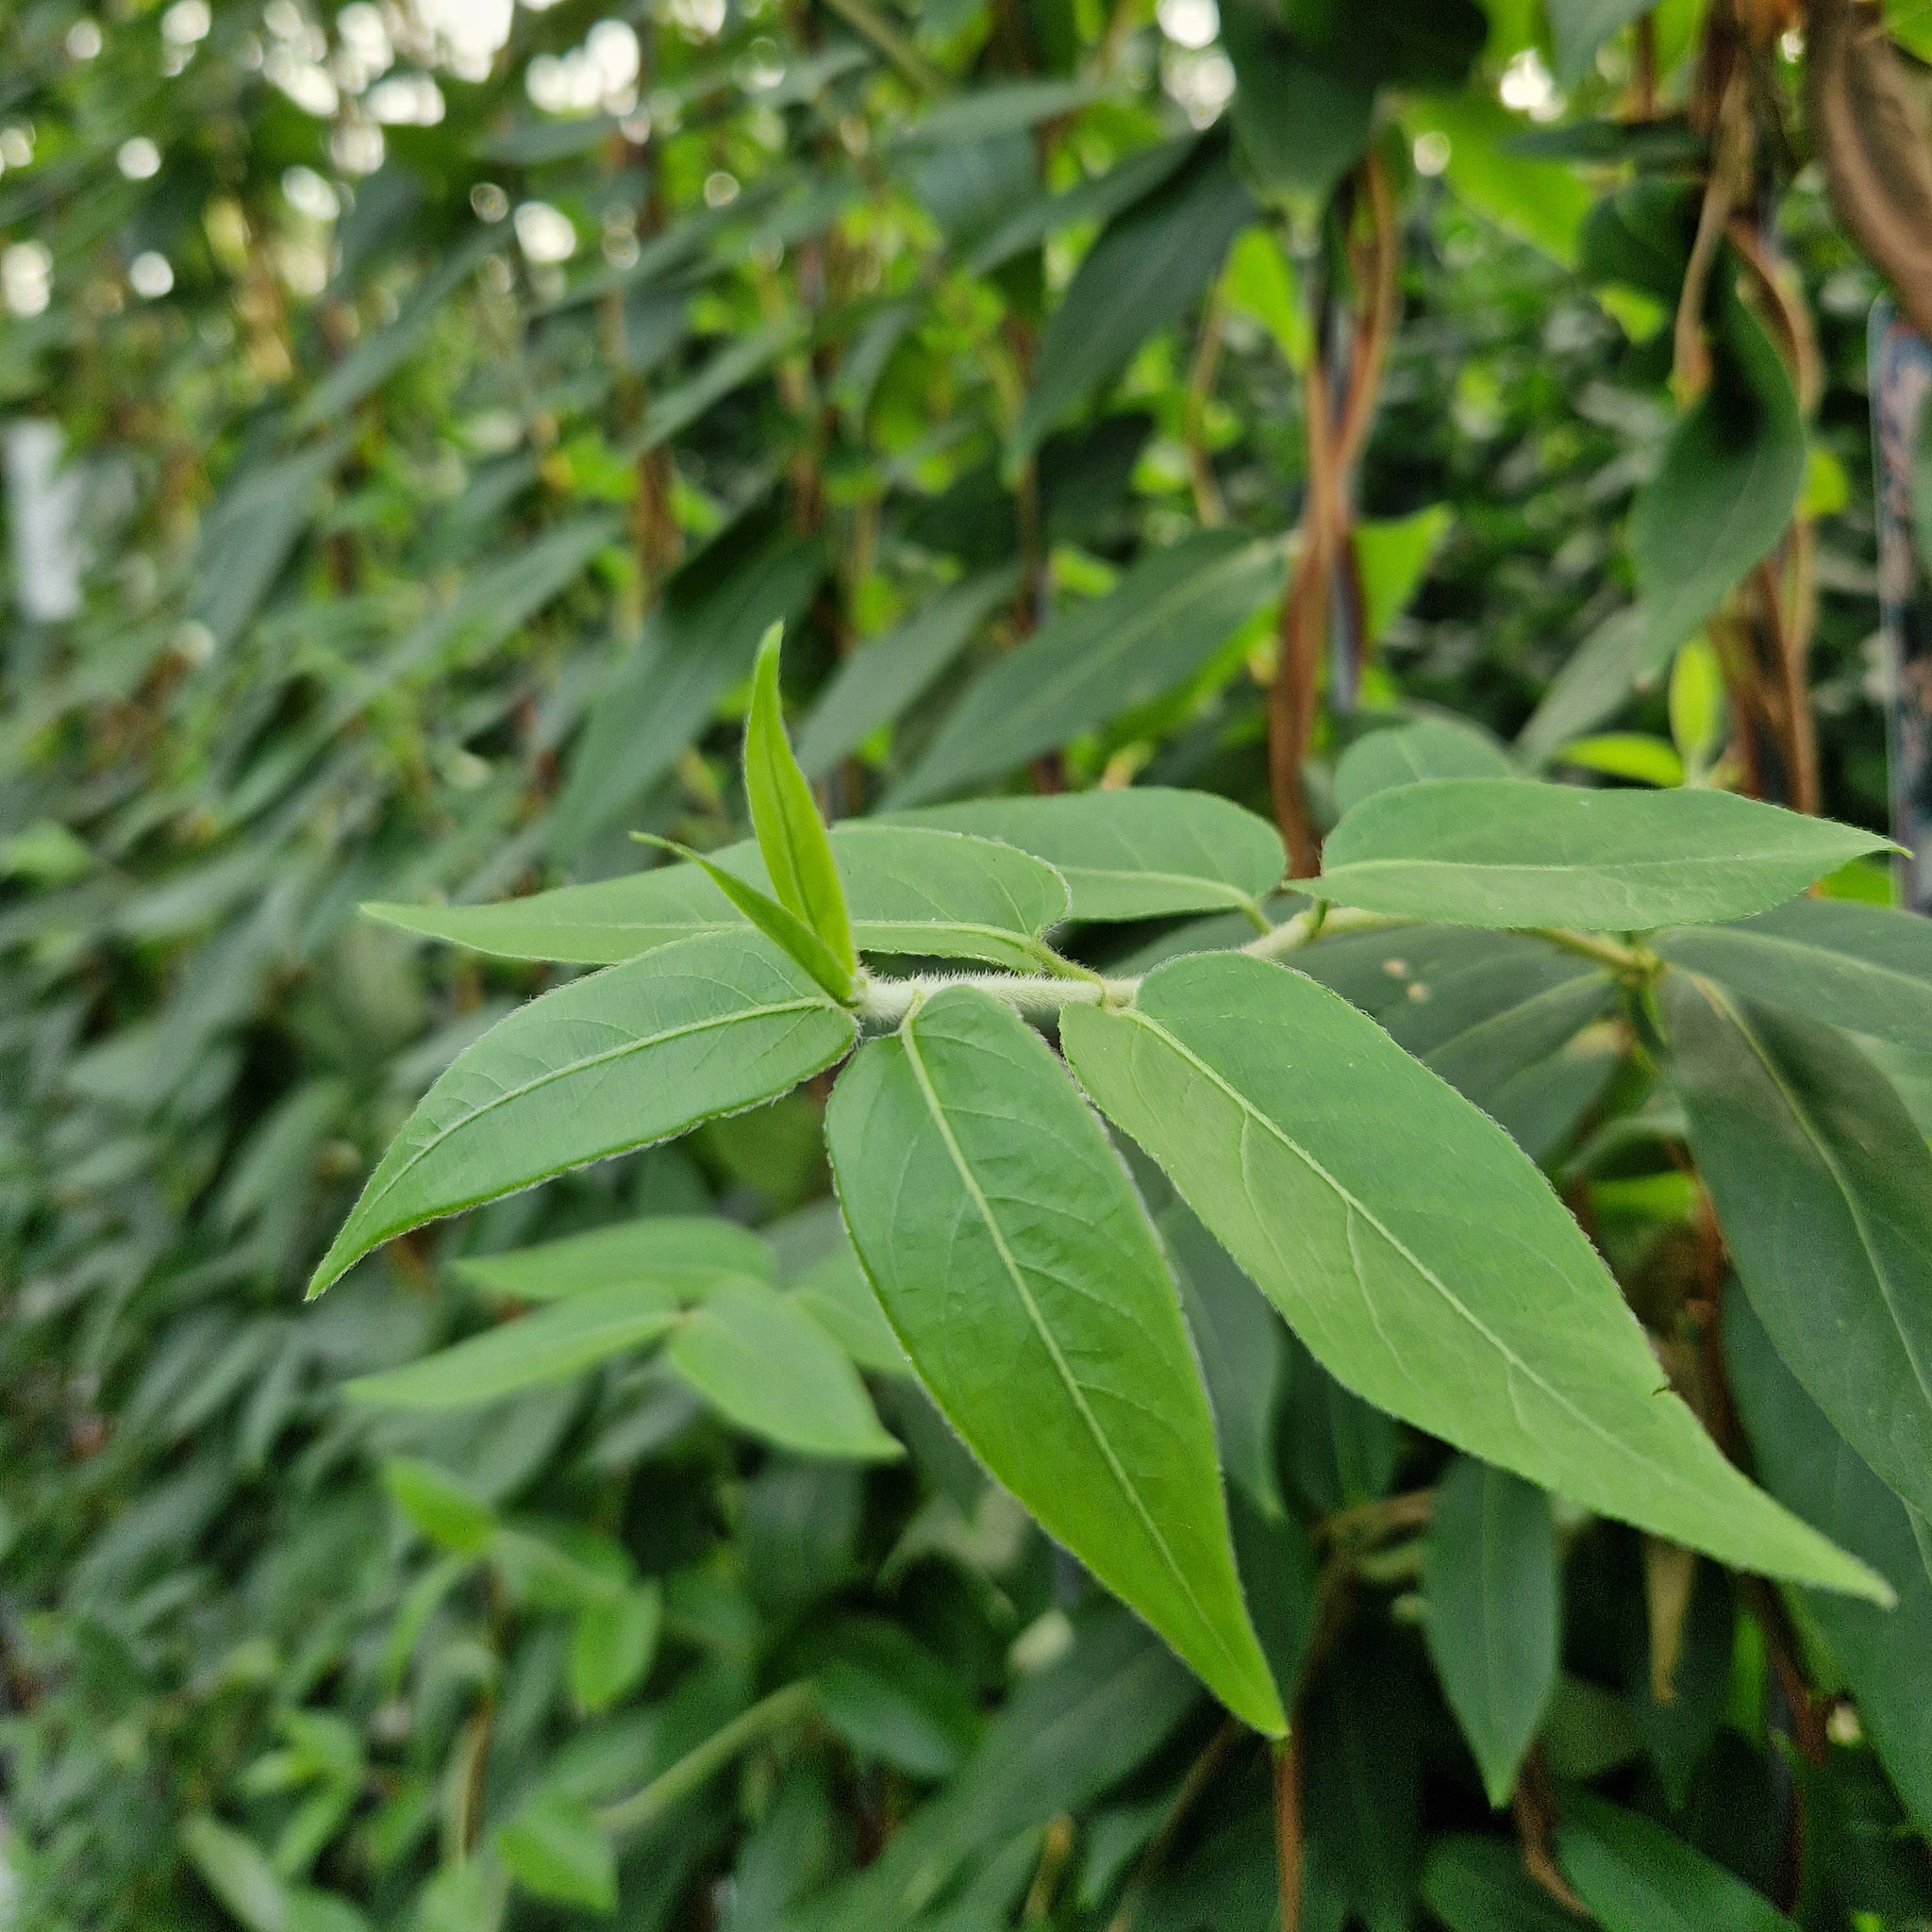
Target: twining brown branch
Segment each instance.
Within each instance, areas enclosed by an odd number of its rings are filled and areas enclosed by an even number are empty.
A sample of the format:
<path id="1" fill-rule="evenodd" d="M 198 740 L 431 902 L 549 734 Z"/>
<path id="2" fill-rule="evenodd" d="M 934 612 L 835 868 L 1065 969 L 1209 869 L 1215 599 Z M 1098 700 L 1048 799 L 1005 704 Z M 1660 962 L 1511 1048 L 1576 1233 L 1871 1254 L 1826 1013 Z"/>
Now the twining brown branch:
<path id="1" fill-rule="evenodd" d="M 1399 235 L 1388 175 L 1378 154 L 1369 154 L 1346 185 L 1344 206 L 1360 216 L 1365 233 L 1349 254 L 1358 301 L 1339 401 L 1327 331 L 1319 313 L 1304 385 L 1307 477 L 1298 537 L 1278 620 L 1276 661 L 1268 701 L 1269 767 L 1273 808 L 1296 877 L 1315 876 L 1320 868 L 1320 847 L 1301 772 L 1312 740 L 1322 662 L 1332 625 L 1338 587 L 1359 620 L 1360 586 L 1354 578 L 1352 478 L 1371 426 L 1398 307 Z"/>
<path id="2" fill-rule="evenodd" d="M 1274 1815 L 1277 1860 L 1277 1880 L 1282 1932 L 1301 1932 L 1304 1879 L 1304 1845 L 1300 1733 L 1296 1730 L 1275 1749 L 1273 1761 Z"/>

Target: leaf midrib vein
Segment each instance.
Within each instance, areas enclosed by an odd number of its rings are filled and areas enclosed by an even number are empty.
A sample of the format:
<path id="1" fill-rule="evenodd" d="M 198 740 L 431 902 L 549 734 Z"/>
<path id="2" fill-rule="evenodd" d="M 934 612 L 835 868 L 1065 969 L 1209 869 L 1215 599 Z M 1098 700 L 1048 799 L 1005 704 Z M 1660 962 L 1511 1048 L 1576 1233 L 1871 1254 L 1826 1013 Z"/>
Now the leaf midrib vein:
<path id="1" fill-rule="evenodd" d="M 1248 1674 L 1202 1605 L 1188 1575 L 1123 1466 L 1087 1401 L 1043 1316 L 983 1191 L 954 1134 L 919 1048 L 914 1016 L 901 1028 L 908 1058 L 934 1124 L 1010 1281 L 1068 1395 L 1115 1482 L 1193 1611 L 1203 1631 L 1210 1637 L 1239 1678 Z"/>
<path id="2" fill-rule="evenodd" d="M 1589 1432 L 1673 1488 L 1695 1496 L 1700 1493 L 1666 1466 L 1641 1453 L 1584 1412 L 1547 1381 L 1494 1333 L 1393 1231 L 1257 1106 L 1165 1027 L 1140 1009 L 1130 1009 L 1122 1016 L 1145 1027 L 1228 1098 L 1244 1116 L 1257 1124 L 1333 1191 L 1338 1199 L 1374 1227 L 1437 1293 L 1510 1365 Z"/>

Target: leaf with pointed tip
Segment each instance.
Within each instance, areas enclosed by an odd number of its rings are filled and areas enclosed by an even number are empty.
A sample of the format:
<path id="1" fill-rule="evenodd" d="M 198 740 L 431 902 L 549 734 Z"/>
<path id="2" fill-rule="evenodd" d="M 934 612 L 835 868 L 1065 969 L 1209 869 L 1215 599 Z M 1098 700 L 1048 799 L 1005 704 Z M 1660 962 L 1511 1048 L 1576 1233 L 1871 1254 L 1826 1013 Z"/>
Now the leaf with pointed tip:
<path id="1" fill-rule="evenodd" d="M 929 827 L 865 822 L 838 825 L 829 838 L 852 908 L 855 940 L 862 952 L 976 958 L 1030 972 L 1042 963 L 1039 936 L 1068 916 L 1068 887 L 1050 865 L 1018 847 Z M 602 964 L 639 957 L 678 940 L 707 934 L 745 932 L 745 923 L 697 866 L 676 865 L 488 906 L 413 908 L 372 904 L 363 910 L 408 930 L 504 957 Z M 770 883 L 755 845 L 745 841 L 710 854 L 710 861 L 759 890 Z"/>
<path id="2" fill-rule="evenodd" d="M 1122 369 L 1143 341 L 1172 322 L 1212 284 L 1234 237 L 1255 217 L 1255 203 L 1233 165 L 1225 141 L 1203 142 L 1170 178 L 1111 222 L 1086 256 L 1042 333 L 1035 361 L 1035 380 L 1013 437 L 1014 456 L 1024 459 L 1081 399 Z"/>
<path id="3" fill-rule="evenodd" d="M 1781 1354 L 1835 1426 L 1911 1507 L 1932 1515 L 1932 1153 L 1885 1077 L 1842 1034 L 1821 1021 L 1738 998 L 1707 980 L 1672 972 L 1657 990 L 1670 1077 L 1686 1108 L 1691 1147 L 1746 1293 Z"/>
<path id="4" fill-rule="evenodd" d="M 1267 821 L 1215 794 L 1150 787 L 968 801 L 891 814 L 891 823 L 938 827 L 1005 842 L 1050 863 L 1065 879 L 1072 899 L 1067 917 L 1079 922 L 1124 921 L 1256 905 L 1278 885 L 1285 867 L 1279 836 Z"/>
<path id="5" fill-rule="evenodd" d="M 847 965 L 819 933 L 789 907 L 708 858 L 675 841 L 644 834 L 633 834 L 639 841 L 661 847 L 697 868 L 739 912 L 813 978 L 834 1000 L 846 1001 L 852 996 L 854 966 Z"/>
<path id="6" fill-rule="evenodd" d="M 1088 1093 L 1160 1164 L 1193 1209 L 1337 1378 L 1379 1407 L 1529 1480 L 1743 1567 L 1881 1597 L 1885 1584 L 1749 1485 L 1666 1386 L 1643 1334 L 1600 1258 L 1533 1165 L 1498 1127 L 1333 993 L 1288 969 L 1238 953 L 1174 959 L 1147 975 L 1130 1009 L 1066 1008 L 1061 1044 Z"/>
<path id="7" fill-rule="evenodd" d="M 1653 1822 L 1580 1791 L 1566 1795 L 1557 1851 L 1563 1872 L 1606 1932 L 1797 1932 L 1791 1921 L 1735 1875 Z"/>
<path id="8" fill-rule="evenodd" d="M 1479 1767 L 1492 1807 L 1506 1805 L 1556 1682 L 1561 1627 L 1556 1541 L 1548 1502 L 1541 1491 L 1505 1472 L 1463 1457 L 1440 1479 L 1425 1549 L 1423 1586 L 1424 1636 L 1442 1688 Z"/>
<path id="9" fill-rule="evenodd" d="M 1561 926 L 1619 931 L 1735 919 L 1777 905 L 1853 858 L 1890 845 L 1881 836 L 1728 793 L 1699 790 L 1665 791 L 1591 791 L 1528 780 L 1471 778 L 1437 780 L 1374 793 L 1349 811 L 1327 840 L 1320 891 L 1336 903 L 1404 917 L 1486 927 Z"/>
<path id="10" fill-rule="evenodd" d="M 1237 1714 L 1272 1734 L 1284 1728 L 1278 1701 L 1241 1598 L 1208 1412 L 1172 1279 L 1146 1213 L 1103 1130 L 1044 1043 L 1008 1007 L 963 988 L 934 995 L 894 1035 L 867 1044 L 833 1092 L 826 1131 L 840 1200 L 856 1248 L 919 1374 L 946 1416 L 999 1479 L 1104 1582 L 1164 1636 Z"/>
<path id="11" fill-rule="evenodd" d="M 845 1055 L 857 1024 L 775 948 L 749 934 L 693 940 L 571 983 L 517 1009 L 459 1055 L 425 1095 L 382 1159 L 309 1283 L 318 1293 L 365 1254 L 408 1228 L 536 1184 L 569 1169 L 675 1136 L 702 1121 L 774 1099 Z"/>
<path id="12" fill-rule="evenodd" d="M 596 1364 L 660 1339 L 678 1322 L 679 1294 L 660 1284 L 625 1282 L 584 1291 L 528 1315 L 497 1325 L 403 1367 L 354 1380 L 345 1386 L 351 1399 L 376 1407 L 436 1409 L 477 1406 L 529 1388 L 571 1378 Z"/>
<path id="13" fill-rule="evenodd" d="M 843 1231 L 835 1247 L 805 1274 L 790 1291 L 793 1301 L 834 1340 L 858 1367 L 871 1374 L 906 1376 L 911 1373 L 910 1363 Z"/>
<path id="14" fill-rule="evenodd" d="M 1831 1664 L 1851 1689 L 1866 1735 L 1922 1834 L 1932 1835 L 1932 1701 L 1925 1696 L 1925 1659 L 1932 1652 L 1932 1557 L 1908 1508 L 1836 1431 L 1778 1355 L 1747 1299 L 1731 1294 L 1723 1310 L 1723 1339 L 1728 1376 L 1761 1479 L 1782 1502 L 1890 1579 L 1898 1591 L 1897 1607 L 1888 1611 L 1824 1592 L 1807 1591 L 1801 1600 L 1807 1622 L 1823 1639 Z"/>
<path id="15" fill-rule="evenodd" d="M 779 686 L 782 624 L 775 624 L 765 633 L 755 666 L 743 756 L 743 774 L 751 820 L 778 903 L 814 933 L 848 978 L 857 963 L 844 890 L 834 861 L 825 825 L 786 734 Z"/>
<path id="16" fill-rule="evenodd" d="M 804 1310 L 775 1290 L 749 1279 L 724 1283 L 681 1322 L 665 1353 L 666 1365 L 729 1422 L 781 1447 L 808 1455 L 873 1460 L 895 1458 L 904 1453 L 900 1443 L 880 1426 L 860 1379 L 849 1359 Z"/>
<path id="17" fill-rule="evenodd" d="M 1190 676 L 1279 589 L 1279 548 L 1225 529 L 1204 530 L 1140 557 L 1108 593 L 1056 617 L 1033 637 L 991 666 L 955 706 L 913 769 L 883 801 L 889 810 L 941 798 L 999 775 L 1136 706 L 1158 697 Z"/>
<path id="18" fill-rule="evenodd" d="M 722 1272 L 769 1279 L 774 1266 L 769 1245 L 750 1230 L 717 1215 L 651 1215 L 520 1249 L 462 1258 L 451 1270 L 458 1277 L 494 1295 L 528 1302 L 547 1302 L 608 1287 L 642 1283 L 681 1291 L 685 1283 L 709 1282 Z"/>
<path id="19" fill-rule="evenodd" d="M 1802 898 L 1737 924 L 1658 934 L 1654 945 L 1666 958 L 1748 997 L 1829 1021 L 1834 1024 L 1921 1051 L 1932 1051 L 1932 921 L 1902 910 L 1838 900 Z"/>

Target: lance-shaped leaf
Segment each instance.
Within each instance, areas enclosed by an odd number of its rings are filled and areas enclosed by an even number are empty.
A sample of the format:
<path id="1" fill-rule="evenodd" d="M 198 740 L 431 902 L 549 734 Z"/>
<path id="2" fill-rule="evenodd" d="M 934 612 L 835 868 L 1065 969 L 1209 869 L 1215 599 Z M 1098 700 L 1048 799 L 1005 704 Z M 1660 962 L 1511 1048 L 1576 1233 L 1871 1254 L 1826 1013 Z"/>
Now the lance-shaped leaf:
<path id="1" fill-rule="evenodd" d="M 658 1284 L 680 1293 L 686 1284 L 708 1284 L 722 1272 L 769 1279 L 774 1268 L 770 1248 L 756 1233 L 718 1215 L 650 1215 L 532 1246 L 459 1260 L 451 1272 L 491 1294 L 529 1302 L 553 1301 L 601 1288 L 641 1283 Z"/>
<path id="2" fill-rule="evenodd" d="M 1668 1388 L 1644 1336 L 1599 1257 L 1531 1162 L 1497 1126 L 1336 995 L 1287 969 L 1237 953 L 1173 960 L 1147 975 L 1132 1009 L 1067 1008 L 1061 1042 L 1085 1089 L 1166 1171 L 1185 1198 L 1336 1377 L 1374 1404 L 1530 1481 L 1746 1568 L 1880 1596 L 1886 1586 L 1746 1482 Z"/>
<path id="3" fill-rule="evenodd" d="M 1018 848 L 933 828 L 865 822 L 837 826 L 829 838 L 847 891 L 856 943 L 864 952 L 979 958 L 1028 972 L 1043 963 L 1039 936 L 1068 916 L 1068 887 L 1052 866 Z M 601 964 L 640 957 L 683 938 L 745 931 L 745 921 L 697 865 L 676 865 L 488 906 L 417 908 L 377 904 L 363 908 L 385 923 L 503 957 Z M 762 891 L 771 884 L 754 842 L 744 841 L 710 854 L 711 862 Z"/>
<path id="4" fill-rule="evenodd" d="M 1807 1623 L 1820 1638 L 1857 1702 L 1866 1734 L 1922 1833 L 1932 1834 L 1932 1701 L 1925 1696 L 1925 1659 L 1932 1655 L 1932 1580 L 1924 1541 L 1907 1508 L 1835 1430 L 1779 1357 L 1746 1299 L 1730 1295 L 1724 1308 L 1723 1334 L 1725 1362 L 1738 1407 L 1763 1482 L 1783 1502 L 1891 1580 L 1898 1591 L 1898 1606 L 1890 1611 L 1822 1592 L 1807 1592 L 1802 1601 Z"/>
<path id="5" fill-rule="evenodd" d="M 823 775 L 878 726 L 897 720 L 954 660 L 994 609 L 1014 595 L 1021 580 L 1018 564 L 1008 562 L 976 573 L 946 591 L 888 633 L 865 643 L 842 661 L 821 693 L 801 732 L 797 751 L 801 768 L 812 775 Z"/>
<path id="6" fill-rule="evenodd" d="M 1770 551 L 1789 524 L 1807 467 L 1806 441 L 1800 406 L 1782 360 L 1761 324 L 1728 289 L 1729 276 L 1718 276 L 1720 321 L 1712 381 L 1673 431 L 1657 473 L 1642 487 L 1631 512 L 1629 538 L 1648 628 L 1657 644 L 1668 650 L 1694 634 L 1738 580 Z"/>
<path id="7" fill-rule="evenodd" d="M 1477 1761 L 1492 1807 L 1506 1806 L 1557 1678 L 1561 1621 L 1555 1533 L 1547 1499 L 1540 1490 L 1505 1472 L 1461 1457 L 1439 1482 L 1425 1552 L 1423 1588 L 1425 1641 L 1448 1701 Z"/>
<path id="8" fill-rule="evenodd" d="M 1346 814 L 1326 843 L 1321 891 L 1337 903 L 1404 917 L 1488 927 L 1567 926 L 1596 930 L 1628 930 L 1736 919 L 1781 904 L 1854 858 L 1889 846 L 1882 836 L 1727 793 L 1700 790 L 1664 791 L 1592 791 L 1520 779 L 1444 779 L 1374 793 Z"/>
<path id="9" fill-rule="evenodd" d="M 1787 1362 L 1840 1433 L 1914 1508 L 1932 1514 L 1932 1153 L 1885 1076 L 1840 1033 L 1817 1020 L 1745 1001 L 1691 975 L 1673 972 L 1658 990 L 1672 1080 L 1686 1108 L 1691 1147 L 1751 1304 Z"/>
<path id="10" fill-rule="evenodd" d="M 897 1034 L 866 1045 L 835 1091 L 826 1120 L 834 1175 L 852 1241 L 915 1368 L 942 1410 L 993 1474 L 1072 1551 L 1172 1643 L 1228 1706 L 1257 1728 L 1279 1733 L 1284 1717 L 1241 1597 L 1216 1460 L 1213 1427 L 1172 1279 L 1147 1215 L 1104 1132 L 1048 1048 L 1008 1007 L 963 988 L 937 995 L 913 1012 Z"/>
<path id="11" fill-rule="evenodd" d="M 1654 943 L 1664 957 L 1748 997 L 1830 1020 L 1837 1025 L 1924 1052 L 1932 1050 L 1932 921 L 1901 910 L 1835 900 L 1802 898 L 1738 924 L 1661 934 Z"/>
<path id="12" fill-rule="evenodd" d="M 1492 1117 L 1507 1124 L 1511 1084 L 1528 1069 L 1548 1058 L 1610 1006 L 1615 989 L 1607 974 L 1590 962 L 1524 936 L 1457 927 L 1395 929 L 1327 940 L 1300 955 L 1299 968 L 1376 1020 L 1394 1040 Z"/>
<path id="13" fill-rule="evenodd" d="M 803 917 L 775 898 L 708 858 L 674 841 L 643 834 L 633 835 L 641 842 L 658 846 L 697 868 L 737 911 L 811 976 L 833 998 L 843 1002 L 851 997 L 856 958 L 849 964 Z M 848 928 L 846 951 L 850 951 Z"/>
<path id="14" fill-rule="evenodd" d="M 842 1057 L 855 1038 L 856 1023 L 775 948 L 749 934 L 695 940 L 572 983 L 522 1007 L 462 1053 L 430 1089 L 382 1159 L 311 1280 L 310 1294 L 321 1291 L 367 1252 L 407 1228 L 529 1186 L 572 1168 L 679 1134 L 701 1121 L 773 1099 Z"/>
<path id="15" fill-rule="evenodd" d="M 1279 551 L 1227 530 L 1202 531 L 1140 558 L 1109 592 L 1054 619 L 1030 640 L 991 665 L 955 707 L 912 772 L 888 796 L 894 809 L 963 791 L 1171 690 L 1192 674 L 1279 588 Z"/>
<path id="16" fill-rule="evenodd" d="M 520 1391 L 573 1377 L 590 1367 L 662 1338 L 678 1321 L 679 1296 L 671 1287 L 657 1283 L 619 1283 L 572 1295 L 537 1312 L 493 1327 L 403 1367 L 356 1380 L 347 1386 L 353 1399 L 380 1407 L 441 1409 L 481 1405 Z"/>
<path id="17" fill-rule="evenodd" d="M 1437 1839 L 1430 1848 L 1423 1871 L 1421 1893 L 1431 1913 L 1453 1932 L 1577 1932 L 1579 1922 L 1526 1874 L 1521 1853 L 1514 1845 L 1494 1838 L 1457 1836 Z"/>
<path id="18" fill-rule="evenodd" d="M 849 978 L 857 961 L 844 890 L 835 864 L 826 829 L 785 731 L 779 685 L 781 625 L 774 624 L 763 638 L 755 668 L 743 758 L 743 774 L 752 824 L 778 902 L 816 935 Z"/>
<path id="19" fill-rule="evenodd" d="M 806 1311 L 767 1285 L 741 1278 L 723 1284 L 683 1319 L 666 1351 L 666 1365 L 731 1423 L 775 1444 L 803 1454 L 875 1460 L 902 1455 L 901 1445 L 880 1426 L 858 1373 L 844 1354 Z"/>
<path id="20" fill-rule="evenodd" d="M 1796 1932 L 1793 1923 L 1735 1875 L 1652 1821 L 1578 1791 L 1566 1797 L 1557 1850 L 1564 1873 L 1605 1932 Z"/>
<path id="21" fill-rule="evenodd" d="M 1090 250 L 1041 335 L 1034 385 L 1014 435 L 1015 455 L 1023 458 L 1082 397 L 1116 374 L 1147 338 L 1172 322 L 1213 283 L 1228 246 L 1256 212 L 1252 197 L 1234 168 L 1226 142 L 1208 140 L 1146 198 L 1115 219 Z"/>
<path id="22" fill-rule="evenodd" d="M 1268 822 L 1214 794 L 1151 787 L 969 801 L 897 814 L 894 822 L 945 828 L 1008 843 L 1050 863 L 1065 880 L 1072 898 L 1068 917 L 1082 922 L 1122 921 L 1255 906 L 1279 884 L 1285 866 L 1279 836 Z"/>

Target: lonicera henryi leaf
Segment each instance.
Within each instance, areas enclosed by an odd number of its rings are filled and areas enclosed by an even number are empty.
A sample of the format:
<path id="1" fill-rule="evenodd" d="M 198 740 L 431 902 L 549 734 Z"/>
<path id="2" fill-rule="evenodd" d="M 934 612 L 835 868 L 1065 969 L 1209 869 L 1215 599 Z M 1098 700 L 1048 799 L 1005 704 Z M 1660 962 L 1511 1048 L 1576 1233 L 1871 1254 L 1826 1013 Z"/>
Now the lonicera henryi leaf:
<path id="1" fill-rule="evenodd" d="M 1045 1044 L 1008 1008 L 975 991 L 942 991 L 914 1011 L 896 1035 L 870 1042 L 837 1087 L 827 1113 L 827 1139 L 845 1222 L 887 1314 L 934 1399 L 991 1472 L 1071 1550 L 1171 1642 L 1233 1710 L 1264 1731 L 1284 1727 L 1278 1700 L 1241 1601 L 1216 1460 L 1213 1426 L 1173 1282 L 1153 1226 L 1100 1125 Z"/>
<path id="2" fill-rule="evenodd" d="M 409 1227 L 538 1183 L 570 1168 L 669 1138 L 705 1120 L 776 1097 L 843 1056 L 856 1035 L 856 1023 L 782 953 L 749 935 L 696 939 L 574 982 L 511 1013 L 458 1057 L 430 1090 L 386 1153 L 311 1280 L 310 1294 L 320 1292 L 371 1249 Z"/>
<path id="3" fill-rule="evenodd" d="M 779 683 L 782 625 L 774 624 L 764 635 L 755 666 L 743 756 L 743 774 L 751 820 L 778 903 L 813 932 L 849 979 L 857 961 L 845 892 L 815 799 L 794 756 L 784 726 Z"/>
<path id="4" fill-rule="evenodd" d="M 1395 1045 L 1374 1023 L 1301 974 L 1237 953 L 1178 958 L 1149 974 L 1130 1010 L 1071 1008 L 1062 1015 L 1062 1044 L 1087 1092 L 1163 1167 L 1191 1206 L 1338 1379 L 1383 1408 L 1530 1481 L 1746 1568 L 1883 1598 L 1886 1585 L 1757 1490 L 1729 1463 L 1666 1384 L 1645 1337 L 1594 1250 L 1527 1158 L 1496 1124 Z"/>

